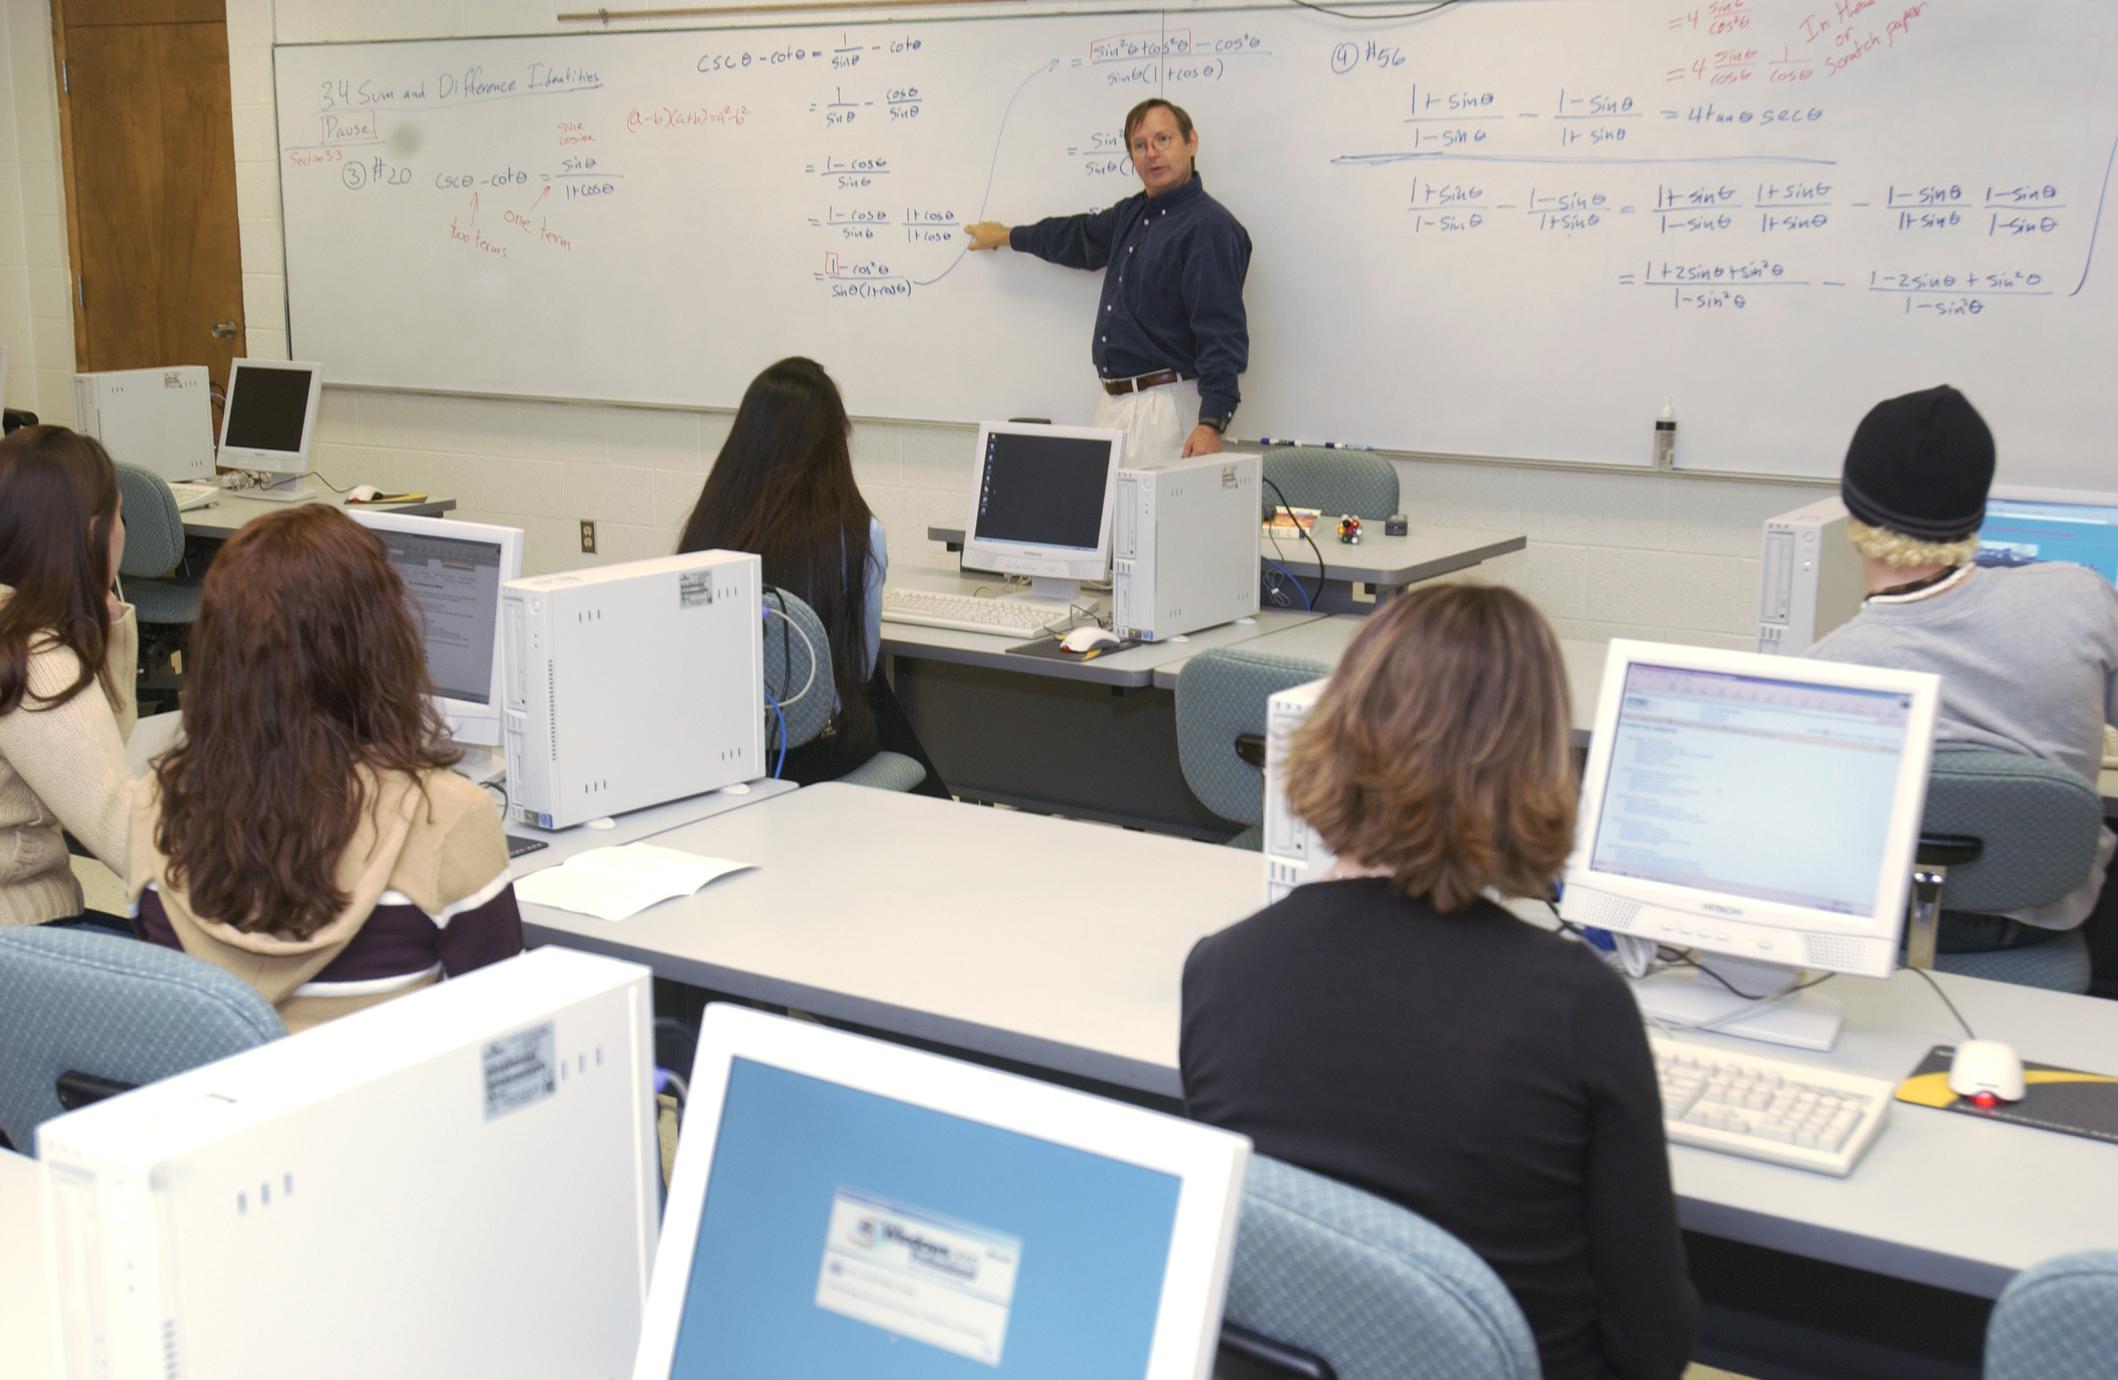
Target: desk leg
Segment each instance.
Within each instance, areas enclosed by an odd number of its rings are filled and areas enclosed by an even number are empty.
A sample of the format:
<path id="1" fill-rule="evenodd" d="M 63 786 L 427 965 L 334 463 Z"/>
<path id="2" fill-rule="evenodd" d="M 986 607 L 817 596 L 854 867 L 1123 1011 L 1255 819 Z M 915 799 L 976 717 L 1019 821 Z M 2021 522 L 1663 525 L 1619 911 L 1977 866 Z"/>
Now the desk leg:
<path id="1" fill-rule="evenodd" d="M 894 658 L 892 680 L 899 702 L 951 791 L 966 800 L 1012 805 L 1212 841 L 1226 841 L 1239 827 L 1210 813 L 1185 787 L 1177 761 L 1173 691 L 1149 688 L 1114 691 L 1112 687 L 901 657 Z"/>

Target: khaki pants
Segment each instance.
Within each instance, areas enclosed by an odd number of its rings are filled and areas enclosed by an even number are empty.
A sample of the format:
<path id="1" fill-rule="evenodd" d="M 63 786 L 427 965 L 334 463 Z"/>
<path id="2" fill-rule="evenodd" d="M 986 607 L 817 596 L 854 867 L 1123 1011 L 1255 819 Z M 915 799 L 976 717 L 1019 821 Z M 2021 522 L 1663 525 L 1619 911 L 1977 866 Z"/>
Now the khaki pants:
<path id="1" fill-rule="evenodd" d="M 1124 462 L 1128 467 L 1164 463 L 1178 459 L 1189 436 L 1198 424 L 1201 404 L 1197 380 L 1185 380 L 1130 393 L 1113 395 L 1105 392 L 1098 400 L 1094 426 L 1125 431 L 1127 437 Z"/>

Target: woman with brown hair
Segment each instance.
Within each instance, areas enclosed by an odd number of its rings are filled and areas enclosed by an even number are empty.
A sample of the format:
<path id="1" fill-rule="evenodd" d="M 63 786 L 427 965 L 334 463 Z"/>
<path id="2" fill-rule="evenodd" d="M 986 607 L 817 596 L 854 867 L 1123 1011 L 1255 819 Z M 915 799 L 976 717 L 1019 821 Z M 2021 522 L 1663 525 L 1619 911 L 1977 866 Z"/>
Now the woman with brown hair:
<path id="1" fill-rule="evenodd" d="M 125 867 L 127 795 L 131 780 L 124 744 L 134 722 L 137 631 L 132 609 L 111 593 L 125 541 L 113 461 L 96 441 L 55 425 L 21 428 L 0 442 L 0 924 L 33 924 L 81 916 L 84 896 L 69 863 L 62 826 L 114 871 Z"/>
<path id="2" fill-rule="evenodd" d="M 374 538 L 336 509 L 314 504 L 249 522 L 223 546 L 204 580 L 183 702 L 183 738 L 135 788 L 128 884 L 140 936 L 209 960 L 252 982 L 295 1030 L 518 953 L 523 940 L 500 820 L 485 791 L 453 772 L 403 584 Z"/>
<path id="3" fill-rule="evenodd" d="M 1414 589 L 1365 622 L 1289 750 L 1287 800 L 1339 859 L 1331 874 L 1196 946 L 1184 969 L 1180 1068 L 1192 1116 L 1249 1135 L 1258 1150 L 1397 1201 L 1460 1238 L 1494 1269 L 1525 1311 L 1548 1379 L 1678 1376 L 1690 1358 L 1697 1316 L 1675 1217 L 1655 1072 L 1633 998 L 1591 950 L 1514 918 L 1494 896 L 1549 897 L 1572 845 L 1576 794 L 1564 669 L 1549 627 L 1519 595 L 1495 587 L 1452 585 Z"/>

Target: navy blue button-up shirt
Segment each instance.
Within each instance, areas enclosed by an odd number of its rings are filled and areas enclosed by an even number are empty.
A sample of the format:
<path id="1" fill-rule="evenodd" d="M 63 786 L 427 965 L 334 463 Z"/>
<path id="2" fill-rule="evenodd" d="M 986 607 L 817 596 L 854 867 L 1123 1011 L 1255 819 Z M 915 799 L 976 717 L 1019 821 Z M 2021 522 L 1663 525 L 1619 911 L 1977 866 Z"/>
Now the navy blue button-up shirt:
<path id="1" fill-rule="evenodd" d="M 1239 400 L 1237 377 L 1247 366 L 1247 322 L 1241 295 L 1252 248 L 1248 233 L 1224 207 L 1207 195 L 1196 174 L 1183 185 L 1152 199 L 1144 191 L 1100 212 L 1050 218 L 1011 229 L 1010 247 L 1066 267 L 1106 270 L 1092 341 L 1092 358 L 1100 378 L 1126 378 L 1167 369 L 1198 375 L 1202 416 L 1231 416 Z"/>

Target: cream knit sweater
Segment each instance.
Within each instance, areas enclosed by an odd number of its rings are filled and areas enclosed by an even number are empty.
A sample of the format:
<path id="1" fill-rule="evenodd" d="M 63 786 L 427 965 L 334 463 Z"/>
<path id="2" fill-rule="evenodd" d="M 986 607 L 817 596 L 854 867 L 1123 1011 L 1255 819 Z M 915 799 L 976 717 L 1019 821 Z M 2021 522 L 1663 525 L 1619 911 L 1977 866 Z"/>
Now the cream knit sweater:
<path id="1" fill-rule="evenodd" d="M 83 894 L 70 866 L 62 826 L 114 871 L 124 875 L 131 778 L 124 744 L 135 722 L 134 686 L 137 661 L 137 624 L 131 606 L 111 625 L 107 664 L 116 702 L 93 683 L 60 708 L 38 708 L 32 696 L 53 695 L 79 676 L 80 662 L 70 650 L 48 643 L 32 650 L 28 678 L 30 694 L 12 713 L 0 714 L 0 924 L 29 924 L 70 917 L 83 910 Z M 12 590 L 0 584 L 0 602 L 12 596 Z"/>

